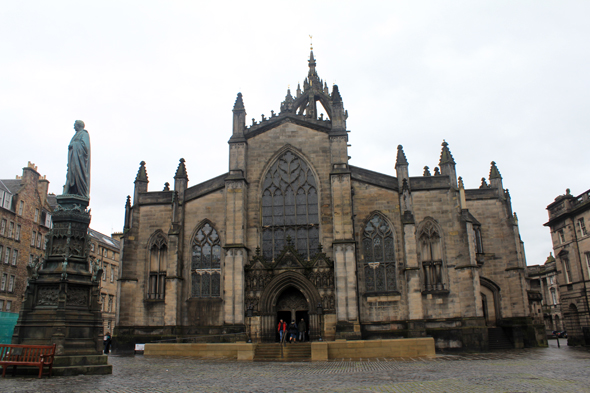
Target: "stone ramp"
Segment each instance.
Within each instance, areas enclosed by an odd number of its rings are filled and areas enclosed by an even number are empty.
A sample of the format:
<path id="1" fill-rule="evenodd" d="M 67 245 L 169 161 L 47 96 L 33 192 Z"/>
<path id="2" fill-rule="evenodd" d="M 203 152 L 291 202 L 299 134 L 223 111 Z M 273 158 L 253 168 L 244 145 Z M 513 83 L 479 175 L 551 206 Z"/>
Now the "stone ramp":
<path id="1" fill-rule="evenodd" d="M 278 343 L 264 344 L 257 344 L 255 352 L 253 361 L 279 361 L 288 362 L 311 361 L 311 345 L 308 341 L 307 343 L 302 343 L 286 344 L 282 345 Z"/>

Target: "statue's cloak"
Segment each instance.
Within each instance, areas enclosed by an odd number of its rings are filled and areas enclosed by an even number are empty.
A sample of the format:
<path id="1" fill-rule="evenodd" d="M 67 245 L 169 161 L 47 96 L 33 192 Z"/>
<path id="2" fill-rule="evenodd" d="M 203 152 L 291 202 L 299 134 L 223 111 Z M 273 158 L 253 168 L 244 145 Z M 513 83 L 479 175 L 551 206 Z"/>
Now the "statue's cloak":
<path id="1" fill-rule="evenodd" d="M 85 197 L 89 197 L 90 185 L 90 165 L 91 155 L 89 133 L 85 130 L 78 130 L 71 140 L 68 149 L 68 168 L 66 182 L 64 189 L 63 194 L 69 194 L 80 195 Z"/>

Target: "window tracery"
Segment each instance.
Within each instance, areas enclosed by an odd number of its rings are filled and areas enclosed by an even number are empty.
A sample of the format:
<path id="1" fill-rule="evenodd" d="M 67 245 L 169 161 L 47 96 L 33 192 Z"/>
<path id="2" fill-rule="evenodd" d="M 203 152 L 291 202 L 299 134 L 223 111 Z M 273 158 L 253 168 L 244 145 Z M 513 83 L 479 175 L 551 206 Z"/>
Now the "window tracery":
<path id="1" fill-rule="evenodd" d="M 438 229 L 433 221 L 427 221 L 423 226 L 419 236 L 419 240 L 421 249 L 421 260 L 424 277 L 425 291 L 445 290 L 442 267 L 443 265 L 442 250 L 442 240 Z"/>
<path id="2" fill-rule="evenodd" d="M 366 292 L 379 292 L 392 291 L 396 290 L 396 272 L 393 233 L 389 225 L 385 219 L 376 213 L 367 223 L 363 232 L 362 249 L 364 260 L 364 272 Z"/>
<path id="3" fill-rule="evenodd" d="M 157 233 L 150 242 L 149 249 L 149 266 L 148 299 L 163 300 L 165 296 L 165 284 L 167 264 L 167 241 L 162 233 Z M 106 268 L 103 273 L 103 281 L 106 277 Z"/>
<path id="4" fill-rule="evenodd" d="M 210 223 L 205 223 L 196 233 L 192 241 L 192 252 L 191 273 L 192 282 L 191 297 L 220 297 L 221 271 L 221 243 L 217 232 Z"/>
<path id="5" fill-rule="evenodd" d="M 317 182 L 311 170 L 305 161 L 289 150 L 277 159 L 266 175 L 263 185 L 262 202 L 262 245 L 263 255 L 267 260 L 272 260 L 281 252 L 289 238 L 303 257 L 308 260 L 316 254 L 319 244 L 319 224 L 318 205 Z"/>

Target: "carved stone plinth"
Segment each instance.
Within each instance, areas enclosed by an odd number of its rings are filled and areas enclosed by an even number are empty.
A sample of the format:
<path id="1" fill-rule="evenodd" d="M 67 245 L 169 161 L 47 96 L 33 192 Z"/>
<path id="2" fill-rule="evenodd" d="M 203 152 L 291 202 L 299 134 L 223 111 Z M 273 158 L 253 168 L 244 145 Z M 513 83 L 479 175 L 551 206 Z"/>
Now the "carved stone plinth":
<path id="1" fill-rule="evenodd" d="M 98 260 L 90 260 L 89 255 L 90 241 L 88 233 L 90 215 L 87 209 L 89 199 L 75 195 L 62 195 L 57 197 L 59 204 L 53 215 L 53 227 L 47 236 L 47 245 L 45 258 L 34 262 L 28 265 L 29 276 L 23 304 L 12 340 L 13 344 L 57 344 L 57 356 L 102 355 L 103 331 L 101 309 L 99 301 L 99 281 L 103 271 Z M 80 365 L 82 374 L 88 367 Z M 109 365 L 104 366 L 111 369 Z"/>

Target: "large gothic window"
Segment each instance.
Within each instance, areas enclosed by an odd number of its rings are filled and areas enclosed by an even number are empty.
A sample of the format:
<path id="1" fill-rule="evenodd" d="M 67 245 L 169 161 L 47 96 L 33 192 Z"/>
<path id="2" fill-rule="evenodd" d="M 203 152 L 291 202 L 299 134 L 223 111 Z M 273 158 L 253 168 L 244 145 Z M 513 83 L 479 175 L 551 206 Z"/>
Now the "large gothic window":
<path id="1" fill-rule="evenodd" d="M 147 295 L 148 299 L 161 300 L 165 298 L 165 285 L 167 262 L 167 241 L 165 236 L 160 232 L 152 236 L 149 245 L 149 274 L 148 291 Z"/>
<path id="2" fill-rule="evenodd" d="M 192 261 L 191 265 L 192 285 L 192 297 L 220 297 L 220 288 L 221 270 L 220 266 L 221 250 L 220 240 L 217 232 L 209 223 L 205 223 L 196 233 L 192 241 Z"/>
<path id="3" fill-rule="evenodd" d="M 310 259 L 317 251 L 319 243 L 319 227 L 317 181 L 306 162 L 288 150 L 273 165 L 268 172 L 263 183 L 262 206 L 262 247 L 264 257 L 271 261 L 282 251 L 289 237 L 303 258 Z"/>
<path id="4" fill-rule="evenodd" d="M 367 223 L 363 232 L 362 249 L 364 260 L 364 272 L 366 292 L 379 292 L 392 291 L 396 290 L 396 276 L 394 246 L 392 230 L 386 220 L 377 213 Z"/>
<path id="5" fill-rule="evenodd" d="M 444 290 L 443 275 L 442 240 L 439 231 L 434 222 L 430 221 L 426 221 L 421 230 L 419 237 L 419 241 L 421 249 L 421 259 L 424 278 L 425 291 Z"/>

